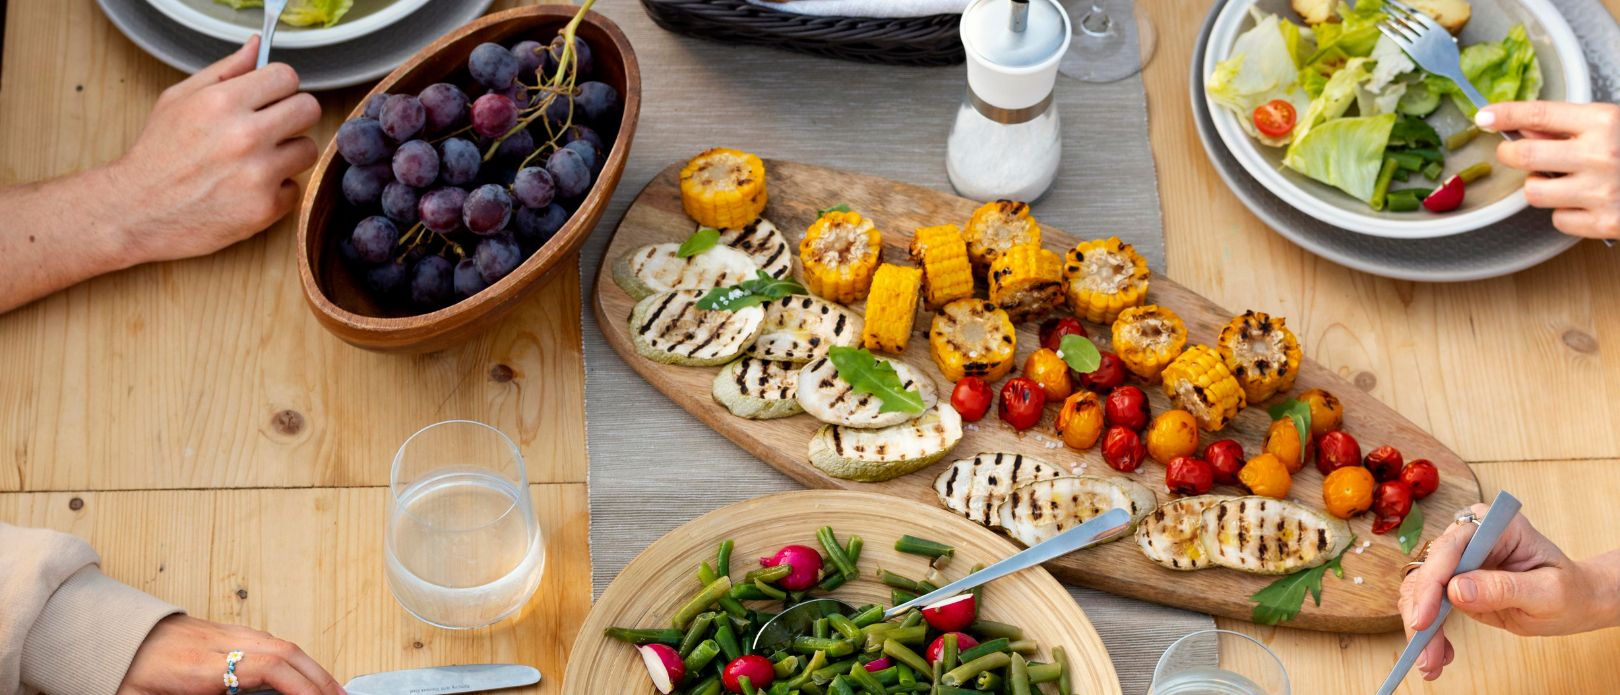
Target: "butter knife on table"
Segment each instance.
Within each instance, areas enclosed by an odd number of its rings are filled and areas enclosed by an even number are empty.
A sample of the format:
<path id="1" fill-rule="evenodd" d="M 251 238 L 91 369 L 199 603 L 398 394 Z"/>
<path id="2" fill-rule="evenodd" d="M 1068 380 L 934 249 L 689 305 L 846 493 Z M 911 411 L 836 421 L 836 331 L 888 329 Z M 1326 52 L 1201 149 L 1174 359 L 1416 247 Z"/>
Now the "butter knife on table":
<path id="1" fill-rule="evenodd" d="M 358 676 L 343 685 L 349 695 L 450 695 L 498 690 L 532 685 L 541 681 L 541 673 L 536 669 L 528 666 L 511 664 L 481 664 L 434 667 L 391 671 Z M 280 695 L 275 690 L 254 691 L 246 695 Z"/>

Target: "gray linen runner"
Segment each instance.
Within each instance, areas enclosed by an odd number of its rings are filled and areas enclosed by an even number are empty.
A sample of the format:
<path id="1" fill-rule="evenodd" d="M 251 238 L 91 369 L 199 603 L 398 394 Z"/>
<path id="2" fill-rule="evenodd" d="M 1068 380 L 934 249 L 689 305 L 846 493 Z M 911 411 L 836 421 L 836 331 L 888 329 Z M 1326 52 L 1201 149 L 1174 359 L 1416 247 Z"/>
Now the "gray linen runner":
<path id="1" fill-rule="evenodd" d="M 950 191 L 944 167 L 944 141 L 965 88 L 965 68 L 901 68 L 836 61 L 759 48 L 740 48 L 671 34 L 656 27 L 633 0 L 603 0 L 596 7 L 622 27 L 635 46 L 643 73 L 643 108 L 632 156 L 609 211 L 581 254 L 582 271 L 593 595 L 598 595 L 638 552 L 680 524 L 729 503 L 802 487 L 745 452 L 686 413 L 636 375 L 603 340 L 590 308 L 597 268 L 615 226 L 639 190 L 663 168 L 713 146 L 731 146 L 775 158 L 841 168 Z M 1054 189 L 1033 209 L 1040 221 L 1088 237 L 1116 234 L 1141 250 L 1157 273 L 1163 270 L 1163 234 L 1155 172 L 1149 145 L 1145 94 L 1140 77 L 1101 86 L 1059 78 L 1056 98 L 1065 130 L 1063 161 Z M 1214 626 L 1210 617 L 1074 587 L 1073 592 L 1109 648 L 1125 693 L 1145 693 L 1156 658 L 1177 636 Z"/>

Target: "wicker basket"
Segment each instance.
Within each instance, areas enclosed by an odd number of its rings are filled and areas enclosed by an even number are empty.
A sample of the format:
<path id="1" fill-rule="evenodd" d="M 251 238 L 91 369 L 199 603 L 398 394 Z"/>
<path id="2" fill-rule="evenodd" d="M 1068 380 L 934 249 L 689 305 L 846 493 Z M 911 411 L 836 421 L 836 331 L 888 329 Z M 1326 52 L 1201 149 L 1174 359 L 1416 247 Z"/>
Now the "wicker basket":
<path id="1" fill-rule="evenodd" d="M 950 14 L 910 18 L 852 18 L 807 16 L 772 10 L 740 0 L 641 0 L 646 12 L 659 26 L 674 32 L 732 43 L 742 43 L 777 47 L 818 55 L 851 60 L 890 64 L 935 66 L 962 63 L 964 56 L 958 32 L 960 15 Z"/>

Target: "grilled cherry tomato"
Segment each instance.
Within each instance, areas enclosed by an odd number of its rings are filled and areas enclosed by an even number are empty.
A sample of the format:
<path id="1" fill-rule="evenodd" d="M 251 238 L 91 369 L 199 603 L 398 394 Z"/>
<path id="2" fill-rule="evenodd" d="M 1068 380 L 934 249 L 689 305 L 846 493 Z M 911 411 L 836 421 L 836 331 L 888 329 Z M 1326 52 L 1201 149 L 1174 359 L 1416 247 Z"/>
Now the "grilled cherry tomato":
<path id="1" fill-rule="evenodd" d="M 1399 478 L 1402 470 L 1404 459 L 1401 453 L 1392 446 L 1384 445 L 1376 448 L 1368 453 L 1363 460 L 1363 464 L 1373 475 L 1376 481 L 1381 482 Z"/>
<path id="2" fill-rule="evenodd" d="M 1106 393 L 1123 385 L 1127 373 L 1123 361 L 1114 353 L 1100 350 L 1100 358 L 1098 368 L 1086 374 L 1076 374 L 1075 378 L 1080 386 L 1099 393 Z"/>
<path id="3" fill-rule="evenodd" d="M 1044 390 L 1047 401 L 1059 402 L 1068 397 L 1073 389 L 1069 376 L 1070 370 L 1066 362 L 1052 349 L 1042 348 L 1031 353 L 1024 363 L 1023 375 L 1035 381 Z"/>
<path id="4" fill-rule="evenodd" d="M 1244 455 L 1241 444 L 1233 439 L 1225 439 L 1210 443 L 1204 450 L 1202 458 L 1210 464 L 1213 470 L 1214 482 L 1220 484 L 1234 484 L 1238 482 L 1238 475 L 1246 461 Z"/>
<path id="5" fill-rule="evenodd" d="M 1102 403 L 1095 393 L 1085 390 L 1079 390 L 1067 398 L 1057 416 L 1055 423 L 1056 432 L 1066 445 L 1077 450 L 1086 450 L 1095 445 L 1101 436 L 1104 425 L 1104 419 Z"/>
<path id="6" fill-rule="evenodd" d="M 1343 403 L 1332 394 L 1322 389 L 1309 389 L 1297 398 L 1308 405 L 1311 415 L 1310 434 L 1313 438 L 1333 430 L 1341 429 L 1344 414 Z"/>
<path id="7" fill-rule="evenodd" d="M 951 404 L 965 422 L 977 422 L 987 413 L 993 398 L 992 390 L 980 377 L 968 376 L 958 381 L 952 391 Z"/>
<path id="8" fill-rule="evenodd" d="M 1002 420 L 1020 431 L 1031 428 L 1039 422 L 1045 405 L 1046 396 L 1042 387 L 1032 379 L 1023 376 L 1010 379 L 1002 386 L 998 408 L 998 415 Z"/>
<path id="9" fill-rule="evenodd" d="M 1166 467 L 1166 486 L 1173 493 L 1184 495 L 1199 495 L 1207 493 L 1213 485 L 1214 470 L 1207 461 L 1189 456 L 1179 456 L 1170 460 Z"/>
<path id="10" fill-rule="evenodd" d="M 1366 511 L 1372 506 L 1375 481 L 1373 475 L 1369 470 L 1357 466 L 1337 468 L 1328 474 L 1323 483 L 1323 497 L 1325 508 L 1337 518 L 1348 519 Z"/>
<path id="11" fill-rule="evenodd" d="M 1378 485 L 1374 494 L 1373 511 L 1376 517 L 1372 530 L 1376 534 L 1384 534 L 1398 527 L 1410 511 L 1412 506 L 1412 492 L 1406 484 L 1398 481 L 1386 481 Z"/>
<path id="12" fill-rule="evenodd" d="M 1439 483 L 1439 476 L 1437 468 L 1430 462 L 1424 459 L 1419 459 L 1407 464 L 1402 470 L 1399 477 L 1401 482 L 1410 488 L 1414 498 L 1420 500 L 1425 498 L 1437 490 Z"/>
<path id="13" fill-rule="evenodd" d="M 1291 103 L 1280 99 L 1275 99 L 1255 107 L 1252 115 L 1253 123 L 1260 132 L 1268 137 L 1276 138 L 1284 136 L 1294 128 L 1297 116 L 1296 111 Z"/>
<path id="14" fill-rule="evenodd" d="M 1292 479 L 1290 473 L 1283 463 L 1274 454 L 1264 453 L 1249 460 L 1239 472 L 1239 481 L 1254 494 L 1279 499 L 1286 497 L 1291 488 Z"/>
<path id="15" fill-rule="evenodd" d="M 1306 457 L 1301 445 L 1301 441 L 1298 429 L 1291 418 L 1285 417 L 1273 421 L 1269 428 L 1263 448 L 1264 452 L 1274 455 L 1286 468 L 1290 474 L 1300 470 Z"/>
<path id="16" fill-rule="evenodd" d="M 1122 386 L 1111 390 L 1105 401 L 1105 413 L 1107 424 L 1120 426 L 1139 431 L 1147 425 L 1150 417 L 1149 402 L 1145 393 L 1137 386 Z"/>
<path id="17" fill-rule="evenodd" d="M 1153 419 L 1146 432 L 1145 439 L 1149 454 L 1154 460 L 1168 465 L 1172 460 L 1182 457 L 1189 457 L 1197 453 L 1199 433 L 1198 425 L 1195 417 L 1187 410 L 1173 409 L 1163 412 Z"/>
<path id="18" fill-rule="evenodd" d="M 1340 430 L 1334 430 L 1321 435 L 1316 442 L 1316 468 L 1325 475 L 1341 468 L 1350 467 L 1359 467 L 1361 463 L 1360 446 L 1352 436 Z"/>
<path id="19" fill-rule="evenodd" d="M 1079 320 L 1071 316 L 1049 318 L 1041 323 L 1038 333 L 1041 347 L 1055 352 L 1059 350 L 1064 336 L 1072 334 L 1086 337 L 1087 333 Z"/>
<path id="20" fill-rule="evenodd" d="M 1146 448 L 1136 430 L 1122 426 L 1110 426 L 1106 432 L 1102 449 L 1104 460 L 1110 467 L 1122 472 L 1132 472 L 1138 468 L 1146 454 Z"/>

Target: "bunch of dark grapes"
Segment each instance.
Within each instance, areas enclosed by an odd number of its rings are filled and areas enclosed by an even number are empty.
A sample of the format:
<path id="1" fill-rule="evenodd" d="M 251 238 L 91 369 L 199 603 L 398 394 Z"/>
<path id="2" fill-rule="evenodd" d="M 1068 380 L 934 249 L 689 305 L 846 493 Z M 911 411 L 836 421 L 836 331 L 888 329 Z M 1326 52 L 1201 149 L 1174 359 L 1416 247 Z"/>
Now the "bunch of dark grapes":
<path id="1" fill-rule="evenodd" d="M 570 44 L 561 33 L 548 43 L 525 39 L 508 46 L 485 42 L 471 52 L 464 84 L 436 83 L 415 94 L 378 94 L 367 101 L 363 115 L 343 123 L 337 134 L 337 147 L 349 166 L 342 176 L 342 194 L 351 207 L 339 218 L 346 227 L 337 242 L 340 251 L 378 299 L 427 312 L 474 295 L 506 276 L 557 233 L 589 192 L 606 159 L 620 120 L 621 97 L 611 85 L 591 79 L 594 67 L 590 46 L 578 37 Z"/>

